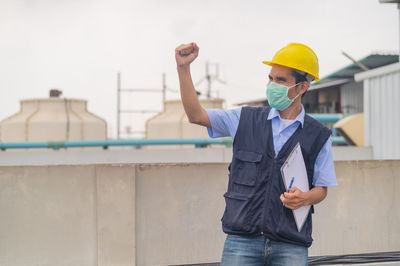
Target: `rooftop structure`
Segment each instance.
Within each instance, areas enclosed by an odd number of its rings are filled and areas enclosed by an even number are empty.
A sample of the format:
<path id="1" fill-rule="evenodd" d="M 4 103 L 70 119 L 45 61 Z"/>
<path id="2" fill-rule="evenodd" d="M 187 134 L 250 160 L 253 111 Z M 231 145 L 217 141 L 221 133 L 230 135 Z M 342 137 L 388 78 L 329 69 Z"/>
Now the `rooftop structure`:
<path id="1" fill-rule="evenodd" d="M 107 139 L 107 125 L 105 120 L 91 113 L 87 109 L 87 100 L 60 98 L 61 92 L 53 89 L 50 93 L 50 98 L 22 100 L 19 112 L 8 117 L 0 122 L 0 142 L 29 142 L 54 141 L 91 140 Z"/>

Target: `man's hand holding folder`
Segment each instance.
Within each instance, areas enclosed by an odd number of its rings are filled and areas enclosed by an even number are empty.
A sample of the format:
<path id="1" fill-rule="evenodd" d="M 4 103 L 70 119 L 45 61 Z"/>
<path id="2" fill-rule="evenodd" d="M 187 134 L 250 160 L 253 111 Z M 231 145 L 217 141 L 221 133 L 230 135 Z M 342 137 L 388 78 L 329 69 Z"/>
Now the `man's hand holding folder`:
<path id="1" fill-rule="evenodd" d="M 310 205 L 308 200 L 307 199 L 307 192 L 302 191 L 296 187 L 292 187 L 288 192 L 283 192 L 285 193 L 281 194 L 280 198 L 285 207 L 294 210 L 298 208 L 303 206 Z"/>
<path id="2" fill-rule="evenodd" d="M 292 187 L 289 191 L 290 192 L 285 192 L 281 194 L 280 198 L 285 207 L 286 207 L 293 210 L 297 209 L 300 207 L 309 205 L 316 204 L 321 201 L 326 197 L 327 193 L 327 188 L 318 186 L 313 188 L 310 191 L 306 192 L 301 191 L 301 190 L 296 187 Z"/>

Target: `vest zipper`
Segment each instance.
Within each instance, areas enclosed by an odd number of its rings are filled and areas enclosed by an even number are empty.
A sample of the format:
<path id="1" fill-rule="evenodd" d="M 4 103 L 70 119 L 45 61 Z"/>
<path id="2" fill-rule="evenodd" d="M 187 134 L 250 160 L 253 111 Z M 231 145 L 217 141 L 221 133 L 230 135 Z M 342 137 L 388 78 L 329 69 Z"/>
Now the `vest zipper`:
<path id="1" fill-rule="evenodd" d="M 267 194 L 264 200 L 265 200 L 264 207 L 265 205 L 265 207 L 262 214 L 261 235 L 264 235 L 265 227 L 265 219 L 266 213 L 268 209 L 269 205 L 270 193 L 271 195 L 272 179 L 276 161 L 276 157 L 274 157 L 272 164 L 270 175 L 268 182 L 267 181 L 268 189 Z"/>

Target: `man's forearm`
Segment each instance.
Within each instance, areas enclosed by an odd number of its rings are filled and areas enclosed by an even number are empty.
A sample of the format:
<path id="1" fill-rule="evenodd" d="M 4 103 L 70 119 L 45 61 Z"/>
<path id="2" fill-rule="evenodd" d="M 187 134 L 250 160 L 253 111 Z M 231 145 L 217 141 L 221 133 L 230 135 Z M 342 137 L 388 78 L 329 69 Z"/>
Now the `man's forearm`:
<path id="1" fill-rule="evenodd" d="M 193 83 L 190 72 L 190 66 L 179 67 L 179 65 L 177 69 L 178 71 L 179 80 L 180 86 L 180 91 L 181 97 L 186 114 L 188 115 L 189 121 L 194 122 L 193 120 L 198 116 L 200 116 L 202 108 L 199 102 Z"/>
<path id="2" fill-rule="evenodd" d="M 178 67 L 178 73 L 180 85 L 180 90 L 182 102 L 186 113 L 190 122 L 202 125 L 207 127 L 211 127 L 208 117 L 204 108 L 200 105 L 195 88 L 194 87 L 190 72 L 190 66 Z"/>
<path id="3" fill-rule="evenodd" d="M 208 116 L 206 112 L 202 107 L 198 99 L 196 91 L 194 87 L 190 71 L 190 63 L 197 57 L 199 49 L 195 43 L 191 43 L 186 45 L 181 45 L 175 49 L 175 55 L 177 63 L 177 68 L 179 79 L 180 85 L 180 89 L 181 97 L 184 109 L 190 122 L 209 127 L 211 126 Z"/>
<path id="4" fill-rule="evenodd" d="M 307 193 L 307 198 L 305 206 L 306 205 L 313 205 L 317 204 L 323 200 L 324 200 L 327 194 L 327 187 L 316 186 L 309 191 L 304 193 Z"/>
<path id="5" fill-rule="evenodd" d="M 286 192 L 283 193 L 280 197 L 281 200 L 286 207 L 293 210 L 303 206 L 312 205 L 316 204 L 320 202 L 326 197 L 327 193 L 327 187 L 316 186 L 309 191 L 307 192 L 303 192 L 294 186 L 290 191 L 290 193 Z"/>

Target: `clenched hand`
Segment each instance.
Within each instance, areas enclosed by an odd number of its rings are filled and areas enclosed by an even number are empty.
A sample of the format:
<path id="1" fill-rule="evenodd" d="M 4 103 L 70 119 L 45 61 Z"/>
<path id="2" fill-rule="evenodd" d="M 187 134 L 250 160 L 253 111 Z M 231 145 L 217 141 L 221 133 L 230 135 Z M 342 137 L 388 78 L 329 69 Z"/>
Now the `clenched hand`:
<path id="1" fill-rule="evenodd" d="M 175 56 L 177 64 L 178 68 L 179 67 L 189 66 L 197 57 L 199 52 L 199 48 L 196 43 L 193 42 L 189 44 L 183 44 L 179 46 L 175 49 Z"/>

